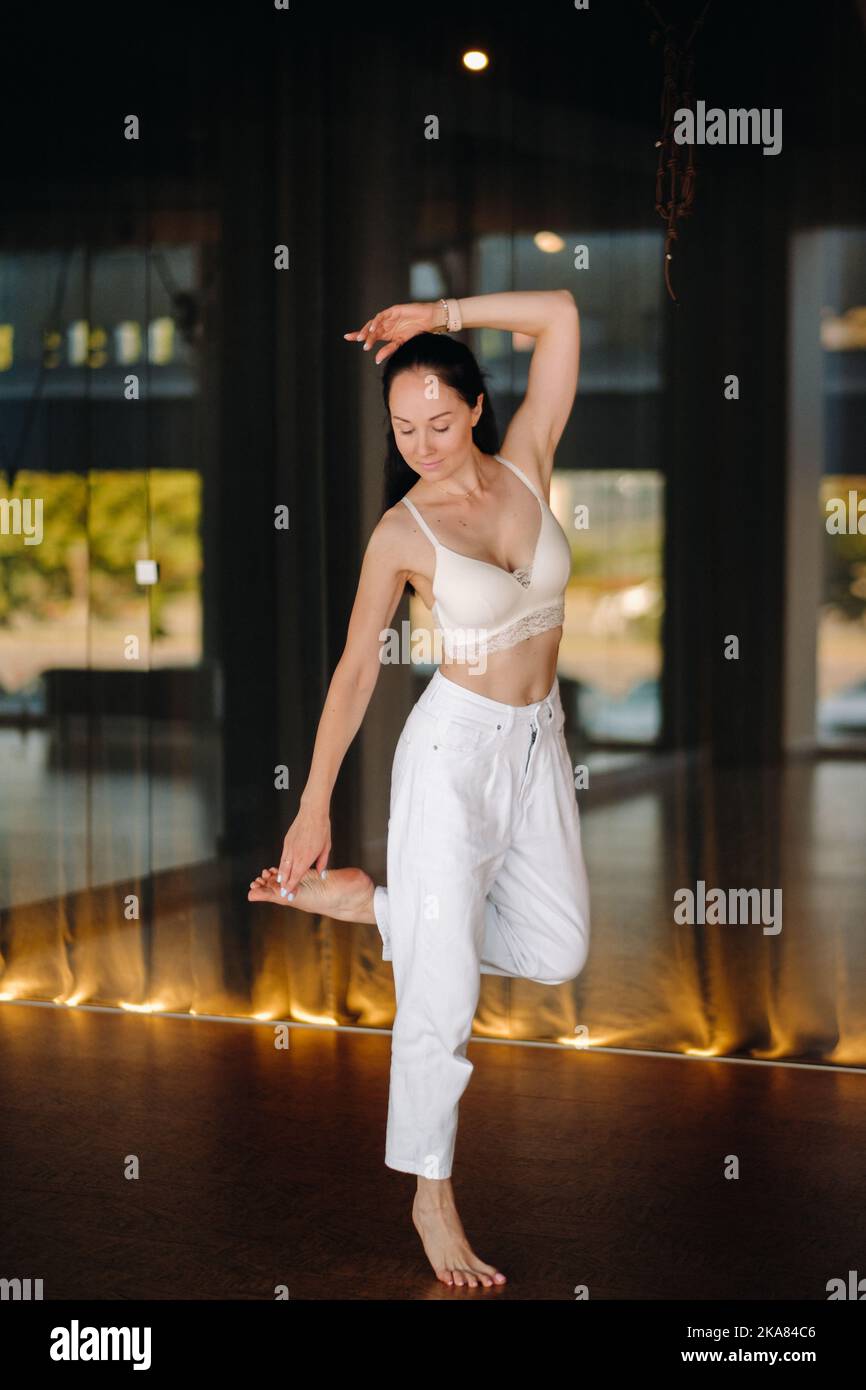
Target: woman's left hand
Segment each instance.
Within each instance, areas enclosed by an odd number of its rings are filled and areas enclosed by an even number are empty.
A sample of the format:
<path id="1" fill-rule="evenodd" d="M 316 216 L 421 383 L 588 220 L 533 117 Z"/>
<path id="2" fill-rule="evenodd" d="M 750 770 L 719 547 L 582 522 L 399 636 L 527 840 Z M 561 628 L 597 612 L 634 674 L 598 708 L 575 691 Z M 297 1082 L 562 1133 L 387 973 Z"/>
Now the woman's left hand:
<path id="1" fill-rule="evenodd" d="M 434 302 L 420 302 L 392 306 L 378 313 L 357 332 L 344 334 L 345 340 L 363 342 L 366 352 L 379 340 L 384 340 L 387 345 L 376 354 L 375 360 L 377 364 L 385 360 L 408 339 L 420 333 L 434 331 L 442 317 L 442 306 Z"/>

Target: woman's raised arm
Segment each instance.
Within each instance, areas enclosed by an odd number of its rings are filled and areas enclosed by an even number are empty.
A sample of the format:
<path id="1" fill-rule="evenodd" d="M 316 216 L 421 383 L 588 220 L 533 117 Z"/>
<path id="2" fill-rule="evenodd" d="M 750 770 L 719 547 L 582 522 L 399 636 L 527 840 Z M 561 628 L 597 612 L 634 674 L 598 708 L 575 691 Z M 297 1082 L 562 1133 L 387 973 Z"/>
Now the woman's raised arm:
<path id="1" fill-rule="evenodd" d="M 544 492 L 548 496 L 555 451 L 573 407 L 578 381 L 580 353 L 580 329 L 578 308 L 571 291 L 564 290 L 503 292 L 458 300 L 464 327 L 486 327 L 521 333 L 537 339 L 529 367 L 527 390 L 507 429 L 500 452 L 518 466 L 533 465 Z"/>
<path id="2" fill-rule="evenodd" d="M 541 291 L 508 291 L 458 299 L 463 328 L 491 328 L 525 335 L 536 340 L 529 368 L 526 394 L 507 429 L 502 448 L 503 456 L 534 473 L 547 496 L 555 452 L 573 406 L 579 374 L 580 344 L 579 312 L 572 291 L 564 289 Z M 442 305 L 431 301 L 392 306 L 376 314 L 362 329 L 343 336 L 362 345 L 367 352 L 383 339 L 387 345 L 375 353 L 376 364 L 387 359 L 402 343 L 419 332 L 433 331 L 442 320 Z"/>

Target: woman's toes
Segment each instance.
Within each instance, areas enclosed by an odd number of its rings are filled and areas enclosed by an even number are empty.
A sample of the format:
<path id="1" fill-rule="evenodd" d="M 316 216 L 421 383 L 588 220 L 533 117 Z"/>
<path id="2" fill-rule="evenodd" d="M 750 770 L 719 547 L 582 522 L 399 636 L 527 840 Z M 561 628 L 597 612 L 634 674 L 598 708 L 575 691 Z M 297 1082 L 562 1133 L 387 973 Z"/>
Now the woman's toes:
<path id="1" fill-rule="evenodd" d="M 266 869 L 252 881 L 248 895 L 248 900 L 274 901 L 275 887 L 273 878 Z"/>

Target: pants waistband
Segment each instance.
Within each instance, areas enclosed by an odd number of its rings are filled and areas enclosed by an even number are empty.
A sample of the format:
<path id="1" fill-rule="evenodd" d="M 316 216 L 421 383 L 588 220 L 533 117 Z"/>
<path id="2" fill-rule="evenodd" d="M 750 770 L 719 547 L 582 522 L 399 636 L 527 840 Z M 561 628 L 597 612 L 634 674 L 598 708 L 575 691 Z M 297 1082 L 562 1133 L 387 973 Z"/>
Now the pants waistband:
<path id="1" fill-rule="evenodd" d="M 438 668 L 418 700 L 419 705 L 429 711 L 439 713 L 448 710 L 456 711 L 460 708 L 470 708 L 477 712 L 486 711 L 493 722 L 505 729 L 512 727 L 515 723 L 536 723 L 540 711 L 545 707 L 550 713 L 550 719 L 562 711 L 558 679 L 556 675 L 547 696 L 526 706 L 516 706 L 497 701 L 461 686 L 443 676 Z"/>

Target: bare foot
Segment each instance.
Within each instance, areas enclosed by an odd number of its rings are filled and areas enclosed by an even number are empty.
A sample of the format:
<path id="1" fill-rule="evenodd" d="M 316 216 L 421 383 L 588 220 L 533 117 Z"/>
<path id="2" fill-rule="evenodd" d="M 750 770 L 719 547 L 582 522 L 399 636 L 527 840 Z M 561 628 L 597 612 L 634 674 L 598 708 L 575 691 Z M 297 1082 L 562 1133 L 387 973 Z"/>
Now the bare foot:
<path id="1" fill-rule="evenodd" d="M 412 1219 L 438 1280 L 448 1285 L 477 1287 L 479 1280 L 485 1288 L 506 1283 L 506 1276 L 477 1257 L 471 1249 L 457 1211 L 450 1179 L 440 1180 L 426 1179 L 419 1176 L 417 1189 L 413 1204 Z"/>
<path id="2" fill-rule="evenodd" d="M 270 902 L 345 921 L 375 924 L 376 920 L 373 910 L 374 884 L 369 875 L 359 868 L 325 870 L 323 878 L 314 870 L 310 870 L 298 883 L 291 898 L 281 895 L 282 886 L 277 880 L 278 868 L 272 867 L 265 870 L 251 883 L 247 901 Z"/>

